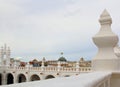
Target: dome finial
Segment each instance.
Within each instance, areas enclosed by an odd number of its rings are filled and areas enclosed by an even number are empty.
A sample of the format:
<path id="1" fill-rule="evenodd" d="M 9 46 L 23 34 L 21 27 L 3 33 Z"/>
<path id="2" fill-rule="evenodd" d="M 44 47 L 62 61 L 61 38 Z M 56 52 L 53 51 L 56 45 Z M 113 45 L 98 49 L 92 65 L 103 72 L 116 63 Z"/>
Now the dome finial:
<path id="1" fill-rule="evenodd" d="M 63 55 L 63 52 L 61 52 L 61 55 Z"/>
<path id="2" fill-rule="evenodd" d="M 58 60 L 58 61 L 62 61 L 66 62 L 67 61 L 65 57 L 63 57 L 63 52 L 61 52 L 61 56 Z"/>

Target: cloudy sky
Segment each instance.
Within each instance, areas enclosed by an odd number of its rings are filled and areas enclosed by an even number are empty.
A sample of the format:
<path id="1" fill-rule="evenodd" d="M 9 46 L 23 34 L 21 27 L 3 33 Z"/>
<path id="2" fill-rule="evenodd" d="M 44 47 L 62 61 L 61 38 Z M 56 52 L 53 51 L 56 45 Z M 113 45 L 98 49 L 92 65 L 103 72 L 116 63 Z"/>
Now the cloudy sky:
<path id="1" fill-rule="evenodd" d="M 99 31 L 100 26 L 98 20 L 100 15 L 105 8 L 106 8 L 111 15 L 111 16 L 113 20 L 112 29 L 119 37 L 120 35 L 120 1 L 118 0 L 0 0 L 0 46 L 4 45 L 4 43 L 11 47 L 11 57 L 21 57 L 21 60 L 27 61 L 36 58 L 40 61 L 45 56 L 47 60 L 52 59 L 57 59 L 61 56 L 60 53 L 63 52 L 67 60 L 79 60 L 82 56 L 86 59 L 92 59 L 95 55 L 97 51 L 96 47 L 92 41 L 92 37 Z"/>

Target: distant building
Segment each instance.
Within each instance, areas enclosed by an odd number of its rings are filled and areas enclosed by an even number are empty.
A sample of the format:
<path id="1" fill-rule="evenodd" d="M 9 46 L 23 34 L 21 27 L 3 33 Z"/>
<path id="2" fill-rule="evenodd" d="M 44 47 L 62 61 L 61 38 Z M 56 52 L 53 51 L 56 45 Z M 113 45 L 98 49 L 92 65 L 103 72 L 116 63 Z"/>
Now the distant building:
<path id="1" fill-rule="evenodd" d="M 0 52 L 0 85 L 7 84 L 19 83 L 24 82 L 39 80 L 50 79 L 50 78 L 61 77 L 67 77 L 73 75 L 77 75 L 81 73 L 86 73 L 91 72 L 91 65 L 89 61 L 85 61 L 84 58 L 81 58 L 80 61 L 68 61 L 64 56 L 63 58 L 63 54 L 62 52 L 62 56 L 56 60 L 47 60 L 44 58 L 41 60 L 39 60 L 35 59 L 28 62 L 21 61 L 19 58 L 10 58 L 10 48 L 5 45 L 3 46 L 5 47 L 1 47 Z"/>

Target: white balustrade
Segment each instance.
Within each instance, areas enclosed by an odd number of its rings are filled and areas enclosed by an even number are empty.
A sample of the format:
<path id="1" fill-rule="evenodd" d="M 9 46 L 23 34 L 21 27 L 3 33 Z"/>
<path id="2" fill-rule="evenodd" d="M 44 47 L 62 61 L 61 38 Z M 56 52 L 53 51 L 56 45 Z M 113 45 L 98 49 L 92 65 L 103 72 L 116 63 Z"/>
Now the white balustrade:
<path id="1" fill-rule="evenodd" d="M 28 71 L 26 70 L 33 71 L 47 71 L 45 72 L 49 71 L 47 72 L 52 71 L 57 72 L 59 69 L 59 72 L 91 72 L 91 67 L 80 67 L 76 69 L 76 67 L 56 67 L 58 66 L 54 67 L 55 66 L 47 67 L 42 68 L 44 67 L 19 67 L 15 66 L 17 67 L 13 66 L 5 66 L 4 69 L 9 70 L 9 71 L 12 70 L 17 70 L 15 71 L 19 70 L 17 71 L 21 70 L 25 71 L 24 70 Z M 1 68 L 2 68 L 4 67 L 0 67 Z"/>

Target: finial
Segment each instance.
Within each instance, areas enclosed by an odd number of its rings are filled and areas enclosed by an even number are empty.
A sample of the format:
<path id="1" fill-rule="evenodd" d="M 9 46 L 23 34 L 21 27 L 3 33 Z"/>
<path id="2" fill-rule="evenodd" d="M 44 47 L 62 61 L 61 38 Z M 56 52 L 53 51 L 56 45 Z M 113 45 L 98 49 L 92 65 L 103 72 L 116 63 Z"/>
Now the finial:
<path id="1" fill-rule="evenodd" d="M 104 9 L 104 10 L 100 16 L 99 22 L 102 24 L 100 25 L 105 24 L 111 24 L 112 22 L 111 16 L 110 15 L 106 9 Z"/>
<path id="2" fill-rule="evenodd" d="M 92 60 L 92 70 L 95 71 L 116 71 L 120 69 L 119 60 L 117 56 L 115 54 L 114 49 L 113 51 L 114 46 L 118 44 L 118 36 L 112 32 L 111 27 L 112 20 L 109 14 L 106 9 L 105 9 L 101 15 L 99 21 L 101 25 L 100 31 L 93 37 L 93 41 L 98 48 L 98 51 L 94 58 Z M 103 66 L 106 64 L 106 65 L 104 68 Z"/>
<path id="3" fill-rule="evenodd" d="M 46 61 L 45 57 L 44 56 L 42 60 L 45 61 Z"/>
<path id="4" fill-rule="evenodd" d="M 104 10 L 100 16 L 101 17 L 103 17 L 110 16 L 107 10 L 105 8 Z"/>
<path id="5" fill-rule="evenodd" d="M 61 55 L 63 55 L 63 52 L 61 52 Z"/>

